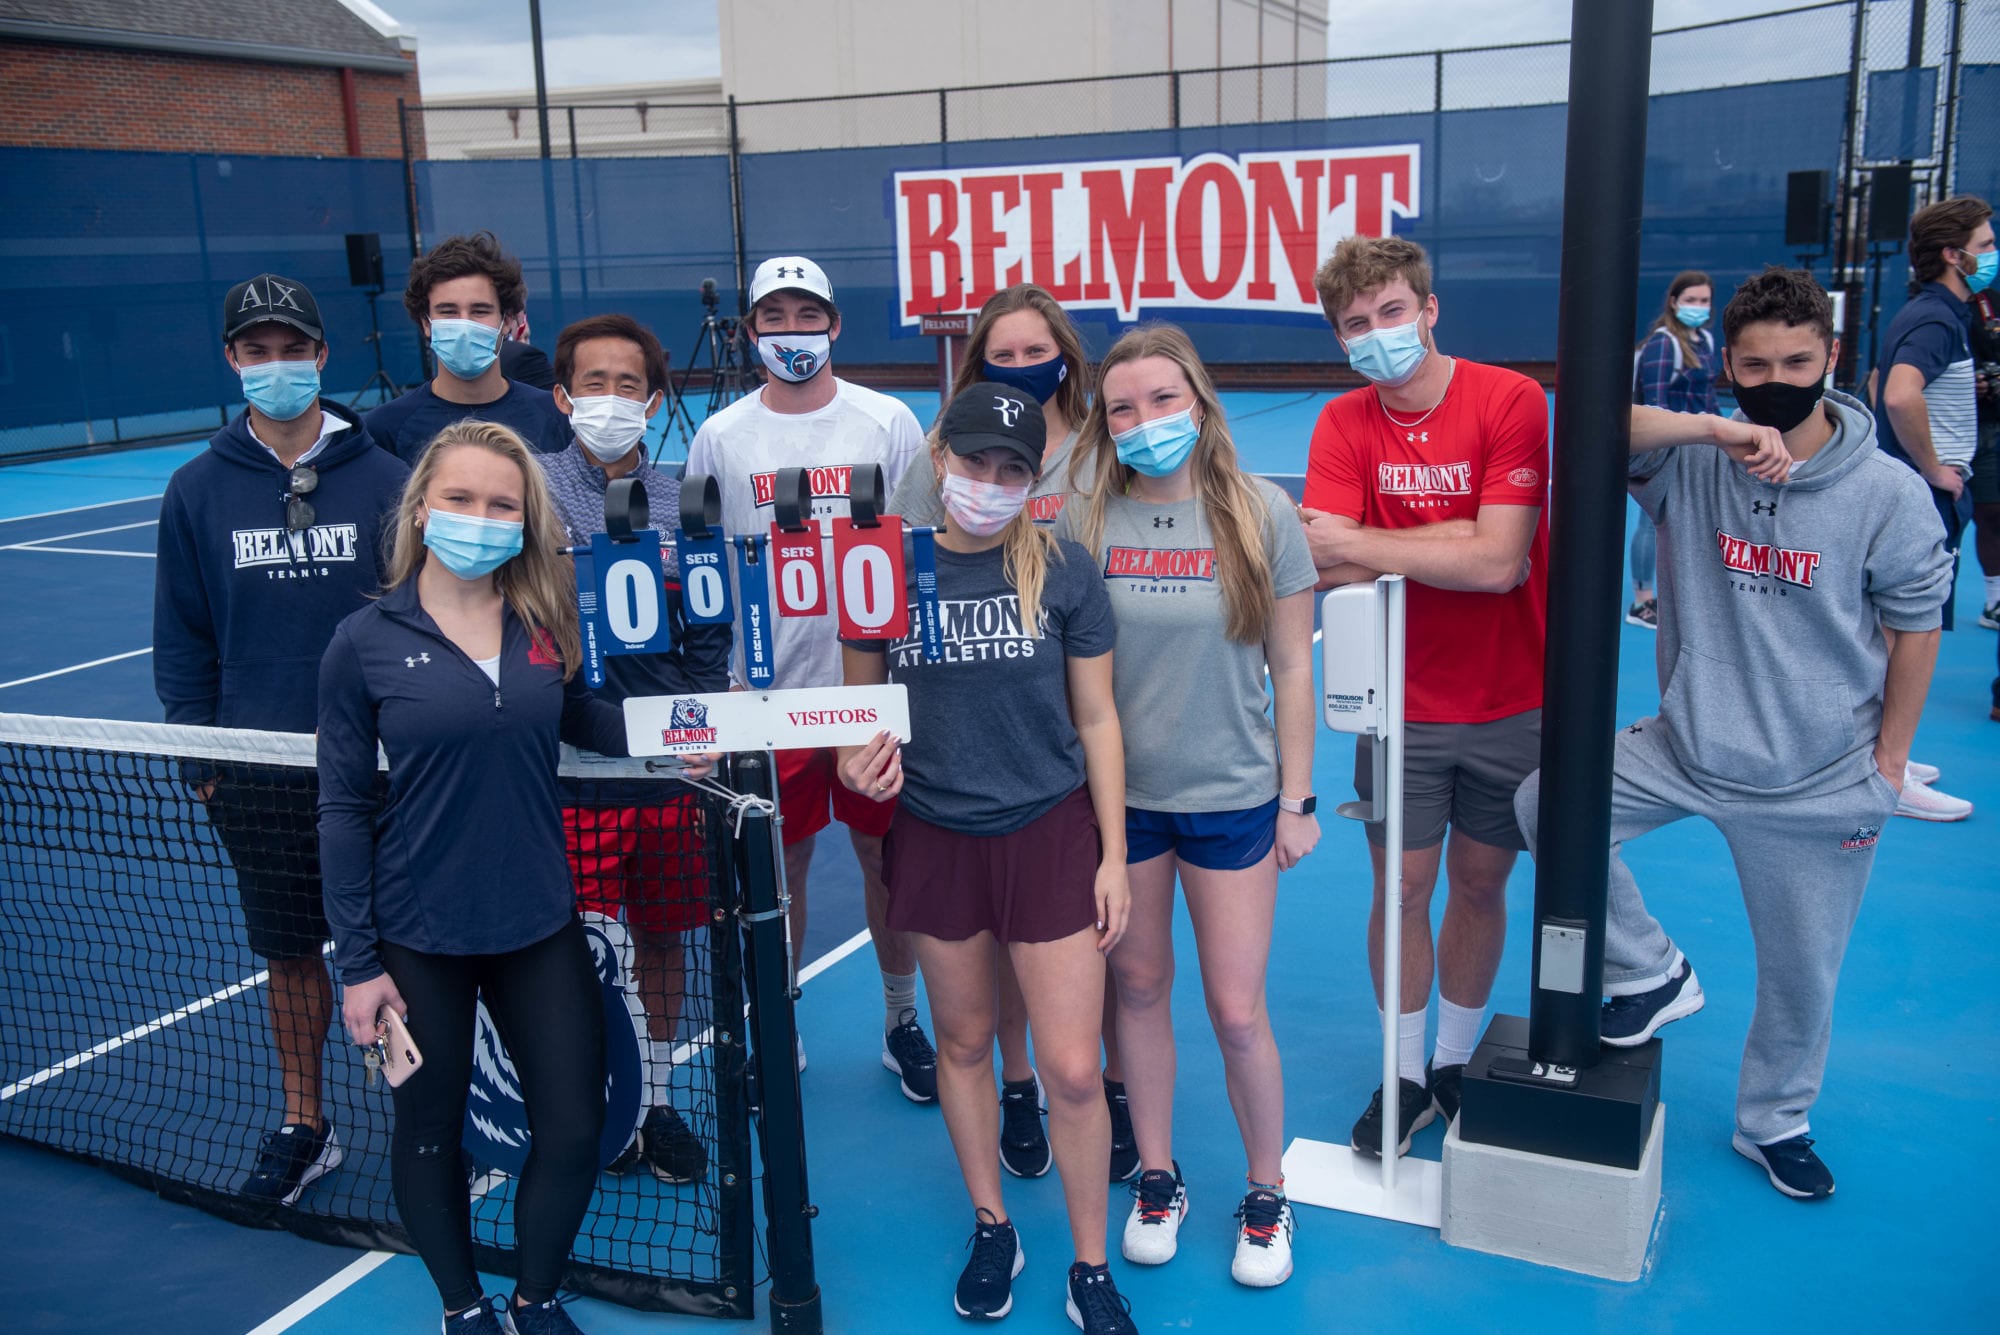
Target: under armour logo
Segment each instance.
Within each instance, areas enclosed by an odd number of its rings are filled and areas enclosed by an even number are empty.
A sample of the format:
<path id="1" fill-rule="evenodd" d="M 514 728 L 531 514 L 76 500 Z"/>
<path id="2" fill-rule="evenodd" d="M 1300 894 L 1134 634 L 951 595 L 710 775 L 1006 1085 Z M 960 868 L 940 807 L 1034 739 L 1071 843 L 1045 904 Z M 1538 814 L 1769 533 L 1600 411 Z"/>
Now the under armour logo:
<path id="1" fill-rule="evenodd" d="M 413 668 L 420 662 L 426 664 L 431 661 L 429 653 L 425 652 L 413 657 L 405 657 L 406 667 Z"/>
<path id="2" fill-rule="evenodd" d="M 781 266 L 775 269 L 776 276 L 780 278 L 791 277 L 803 280 L 806 276 L 806 272 L 803 266 Z"/>
<path id="3" fill-rule="evenodd" d="M 995 407 L 1005 425 L 1011 426 L 1015 424 L 1024 407 L 1022 401 L 996 395 L 994 399 Z"/>
<path id="4" fill-rule="evenodd" d="M 1152 523 L 1155 528 L 1170 528 L 1174 527 L 1174 519 L 1171 517 L 1162 517 L 1156 516 L 1152 518 Z"/>
<path id="5" fill-rule="evenodd" d="M 1775 515 L 1778 507 L 1777 502 L 1774 500 L 1769 502 L 1753 501 L 1752 509 L 1754 514 L 1768 514 Z"/>
<path id="6" fill-rule="evenodd" d="M 1406 441 L 1409 443 L 1428 442 L 1428 431 L 1418 432 L 1413 431 L 1406 433 Z"/>

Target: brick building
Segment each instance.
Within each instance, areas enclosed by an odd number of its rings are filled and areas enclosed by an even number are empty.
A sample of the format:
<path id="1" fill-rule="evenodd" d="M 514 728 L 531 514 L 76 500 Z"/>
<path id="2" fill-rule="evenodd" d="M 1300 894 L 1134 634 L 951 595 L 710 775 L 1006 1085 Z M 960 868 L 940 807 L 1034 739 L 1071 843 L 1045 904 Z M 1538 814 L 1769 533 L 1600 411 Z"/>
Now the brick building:
<path id="1" fill-rule="evenodd" d="M 95 0 L 0 0 L 0 146 L 341 157 L 400 158 L 403 151 L 397 101 L 420 102 L 416 40 L 368 0 Z M 420 136 L 419 119 L 411 117 L 411 133 Z"/>

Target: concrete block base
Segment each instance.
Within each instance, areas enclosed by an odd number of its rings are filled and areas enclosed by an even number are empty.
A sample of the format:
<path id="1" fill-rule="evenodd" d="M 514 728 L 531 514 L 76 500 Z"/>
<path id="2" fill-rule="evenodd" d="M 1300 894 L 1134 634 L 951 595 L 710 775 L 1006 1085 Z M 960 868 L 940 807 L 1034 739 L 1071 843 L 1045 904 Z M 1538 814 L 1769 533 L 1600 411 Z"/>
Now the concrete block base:
<path id="1" fill-rule="evenodd" d="M 1666 1108 L 1660 1105 L 1638 1169 L 1625 1169 L 1461 1141 L 1455 1123 L 1446 1138 L 1443 1155 L 1441 1235 L 1448 1244 L 1619 1281 L 1636 1281 L 1643 1272 L 1661 1198 L 1661 1166 Z"/>

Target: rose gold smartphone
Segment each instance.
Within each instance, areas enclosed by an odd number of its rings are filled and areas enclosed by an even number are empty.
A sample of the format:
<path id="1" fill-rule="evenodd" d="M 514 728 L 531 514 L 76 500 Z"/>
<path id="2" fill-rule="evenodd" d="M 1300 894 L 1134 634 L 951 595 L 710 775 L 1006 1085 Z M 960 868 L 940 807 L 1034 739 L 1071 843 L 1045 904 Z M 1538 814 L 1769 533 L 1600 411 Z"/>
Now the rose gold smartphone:
<path id="1" fill-rule="evenodd" d="M 398 1087 L 423 1065 L 423 1057 L 415 1044 L 404 1021 L 387 1005 L 378 1012 L 378 1022 L 382 1029 L 382 1073 L 391 1087 Z"/>

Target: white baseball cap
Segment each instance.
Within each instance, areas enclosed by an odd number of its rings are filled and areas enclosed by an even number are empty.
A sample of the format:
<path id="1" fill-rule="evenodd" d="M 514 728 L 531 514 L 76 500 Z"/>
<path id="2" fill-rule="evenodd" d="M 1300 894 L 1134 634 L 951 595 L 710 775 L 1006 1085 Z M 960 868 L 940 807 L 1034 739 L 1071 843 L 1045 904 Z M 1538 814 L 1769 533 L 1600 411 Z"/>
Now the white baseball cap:
<path id="1" fill-rule="evenodd" d="M 804 292 L 819 298 L 831 306 L 835 304 L 830 283 L 821 267 L 809 259 L 799 256 L 782 256 L 768 259 L 759 265 L 753 277 L 749 294 L 750 305 L 754 306 L 766 296 L 776 291 L 793 290 Z"/>

